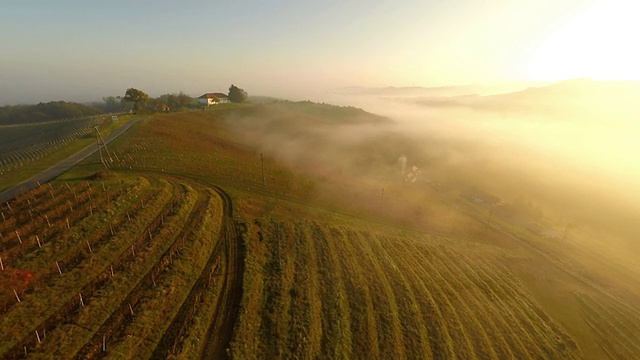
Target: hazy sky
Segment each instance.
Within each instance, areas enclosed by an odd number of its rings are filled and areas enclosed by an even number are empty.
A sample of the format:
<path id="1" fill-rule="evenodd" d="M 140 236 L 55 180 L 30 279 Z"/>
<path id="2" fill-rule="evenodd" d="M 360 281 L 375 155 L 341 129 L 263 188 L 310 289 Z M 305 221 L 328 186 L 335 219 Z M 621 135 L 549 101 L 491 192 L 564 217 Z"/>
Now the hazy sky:
<path id="1" fill-rule="evenodd" d="M 632 1 L 568 0 L 379 0 L 179 1 L 5 0 L 0 5 L 0 104 L 29 103 L 56 100 L 79 101 L 98 100 L 107 95 L 123 95 L 127 87 L 136 87 L 154 96 L 182 90 L 194 97 L 208 91 L 225 91 L 232 82 L 253 94 L 312 99 L 323 90 L 347 86 L 428 86 L 496 82 L 511 80 L 556 80 L 569 77 L 640 78 L 640 71 L 630 74 L 640 61 L 635 38 L 640 30 L 633 20 Z"/>

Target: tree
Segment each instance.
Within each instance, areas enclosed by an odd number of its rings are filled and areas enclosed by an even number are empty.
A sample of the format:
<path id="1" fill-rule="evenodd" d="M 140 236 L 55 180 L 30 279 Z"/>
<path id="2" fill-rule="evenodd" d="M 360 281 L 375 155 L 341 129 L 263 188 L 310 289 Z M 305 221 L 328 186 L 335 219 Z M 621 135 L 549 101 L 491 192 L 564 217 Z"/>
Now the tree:
<path id="1" fill-rule="evenodd" d="M 113 96 L 107 96 L 109 97 L 104 97 L 102 98 L 104 102 L 104 110 L 109 113 L 112 112 L 116 112 L 122 109 L 121 104 L 118 100 L 119 100 L 119 97 L 117 98 Z"/>
<path id="2" fill-rule="evenodd" d="M 228 97 L 230 102 L 237 103 L 241 103 L 246 101 L 248 96 L 246 91 L 232 84 L 229 89 Z"/>
<path id="3" fill-rule="evenodd" d="M 128 88 L 123 99 L 126 102 L 134 102 L 134 110 L 137 111 L 140 109 L 141 105 L 143 105 L 149 100 L 149 95 L 140 90 L 133 88 Z"/>
<path id="4" fill-rule="evenodd" d="M 167 106 L 173 110 L 177 110 L 179 109 L 188 107 L 192 100 L 192 98 L 184 93 L 180 91 L 178 94 L 174 93 L 168 94 L 164 94 L 159 97 L 158 100 L 162 100 Z"/>
<path id="5" fill-rule="evenodd" d="M 180 105 L 180 107 L 188 107 L 190 103 L 191 103 L 193 99 L 188 95 L 181 91 L 177 94 L 177 100 Z"/>

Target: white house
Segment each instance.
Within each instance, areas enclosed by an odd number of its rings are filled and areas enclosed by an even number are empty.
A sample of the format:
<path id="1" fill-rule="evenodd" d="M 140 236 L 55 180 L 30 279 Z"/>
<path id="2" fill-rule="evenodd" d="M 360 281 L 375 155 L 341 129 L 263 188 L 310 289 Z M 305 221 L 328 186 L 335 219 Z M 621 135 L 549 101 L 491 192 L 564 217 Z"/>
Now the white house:
<path id="1" fill-rule="evenodd" d="M 228 103 L 229 101 L 228 97 L 226 94 L 222 93 L 206 93 L 201 96 L 198 99 L 199 104 L 210 106 L 208 105 L 214 105 L 220 103 Z"/>

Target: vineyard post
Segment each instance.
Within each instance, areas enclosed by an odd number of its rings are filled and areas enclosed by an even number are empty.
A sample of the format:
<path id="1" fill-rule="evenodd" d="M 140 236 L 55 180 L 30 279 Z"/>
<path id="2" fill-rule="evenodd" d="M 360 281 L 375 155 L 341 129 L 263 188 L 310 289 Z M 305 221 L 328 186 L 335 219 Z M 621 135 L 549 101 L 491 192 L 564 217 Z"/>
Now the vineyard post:
<path id="1" fill-rule="evenodd" d="M 13 291 L 18 303 L 22 302 L 21 301 L 16 290 L 15 289 L 14 287 Z"/>
<path id="2" fill-rule="evenodd" d="M 45 218 L 47 222 L 49 227 L 53 226 L 52 225 L 48 217 L 49 216 L 45 214 Z"/>
<path id="3" fill-rule="evenodd" d="M 41 343 L 41 339 L 39 335 L 38 330 L 35 330 L 36 337 L 39 344 Z"/>
<path id="4" fill-rule="evenodd" d="M 129 212 L 127 210 L 127 217 L 129 221 L 131 220 Z"/>
<path id="5" fill-rule="evenodd" d="M 132 244 L 131 249 L 133 257 L 135 257 L 135 252 L 134 247 Z"/>
<path id="6" fill-rule="evenodd" d="M 110 223 L 109 228 L 110 226 L 110 232 L 112 236 L 114 235 L 114 231 L 112 226 Z"/>
<path id="7" fill-rule="evenodd" d="M 485 224 L 485 227 L 483 232 L 486 232 L 488 228 L 493 214 L 494 208 L 494 206 L 491 206 L 491 208 Z"/>
<path id="8" fill-rule="evenodd" d="M 97 126 L 95 127 L 96 135 L 96 139 L 98 150 L 99 150 L 100 160 L 106 169 L 109 169 L 108 162 L 113 162 L 113 161 L 107 147 L 105 142 L 101 135 Z M 103 148 L 106 154 L 106 159 L 103 154 Z"/>
<path id="9" fill-rule="evenodd" d="M 264 157 L 262 152 L 260 153 L 261 165 L 262 179 L 263 185 L 267 186 L 266 185 L 266 183 L 264 171 Z"/>
<path id="10" fill-rule="evenodd" d="M 153 274 L 151 274 L 152 282 L 154 287 L 156 287 L 156 285 L 155 278 Z"/>
<path id="11" fill-rule="evenodd" d="M 52 198 L 53 199 L 55 200 L 55 195 L 54 195 L 52 190 L 49 191 Z"/>
<path id="12" fill-rule="evenodd" d="M 79 293 L 79 297 L 81 306 L 85 307 L 83 306 L 85 306 L 83 298 L 81 293 Z"/>
<path id="13" fill-rule="evenodd" d="M 60 267 L 58 261 L 55 262 L 60 275 L 62 274 L 62 272 Z"/>
<path id="14" fill-rule="evenodd" d="M 20 235 L 16 229 L 15 232 L 15 233 L 18 239 L 20 244 L 22 244 L 22 241 Z"/>
<path id="15" fill-rule="evenodd" d="M 3 221 L 6 221 L 6 218 L 3 212 L 0 212 L 2 215 Z"/>
<path id="16" fill-rule="evenodd" d="M 106 350 L 106 336 L 103 336 L 102 349 L 103 352 L 107 351 Z"/>
<path id="17" fill-rule="evenodd" d="M 8 208 L 9 209 L 11 214 L 13 214 L 13 211 L 9 203 L 7 201 L 6 204 Z"/>
<path id="18" fill-rule="evenodd" d="M 66 224 L 68 229 L 70 229 L 70 225 L 69 220 L 70 219 L 66 218 Z"/>
<path id="19" fill-rule="evenodd" d="M 134 313 L 134 312 L 130 303 L 128 304 L 130 312 L 133 317 Z"/>
<path id="20" fill-rule="evenodd" d="M 111 264 L 110 267 L 111 277 L 115 276 L 114 275 L 114 272 L 113 267 Z"/>
<path id="21" fill-rule="evenodd" d="M 0 266 L 1 270 L 5 271 L 3 270 L 5 270 L 4 265 L 2 261 L 1 255 L 0 257 Z"/>
<path id="22" fill-rule="evenodd" d="M 87 239 L 86 243 L 90 252 L 91 253 L 92 253 L 92 249 L 88 240 Z"/>
<path id="23" fill-rule="evenodd" d="M 279 223 L 277 222 L 275 223 L 276 231 L 276 246 L 278 262 L 278 268 L 279 270 L 281 265 L 280 250 L 280 244 L 279 227 Z"/>
<path id="24" fill-rule="evenodd" d="M 35 236 L 35 237 L 37 241 L 39 248 L 41 248 L 41 246 L 42 246 L 38 235 Z"/>

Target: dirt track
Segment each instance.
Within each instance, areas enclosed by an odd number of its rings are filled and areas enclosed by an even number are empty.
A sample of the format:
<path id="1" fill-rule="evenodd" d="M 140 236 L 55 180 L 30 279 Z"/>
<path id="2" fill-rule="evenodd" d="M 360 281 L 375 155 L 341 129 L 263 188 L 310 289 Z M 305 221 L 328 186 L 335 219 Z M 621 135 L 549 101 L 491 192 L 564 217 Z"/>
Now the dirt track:
<path id="1" fill-rule="evenodd" d="M 189 326 L 195 309 L 199 306 L 203 299 L 203 294 L 211 285 L 211 278 L 220 272 L 222 276 L 220 293 L 216 301 L 214 313 L 203 341 L 204 344 L 199 355 L 200 359 L 225 359 L 229 358 L 228 348 L 233 334 L 233 330 L 238 316 L 243 287 L 244 259 L 244 250 L 242 240 L 241 225 L 236 223 L 233 219 L 233 211 L 231 199 L 224 190 L 207 182 L 206 186 L 214 190 L 220 197 L 223 202 L 223 214 L 222 225 L 218 240 L 212 254 L 184 303 L 181 307 L 154 353 L 152 358 L 165 358 L 176 351 L 181 345 L 184 332 Z"/>
<path id="2" fill-rule="evenodd" d="M 224 359 L 229 358 L 228 348 L 232 337 L 235 323 L 238 317 L 243 288 L 244 260 L 244 249 L 241 236 L 241 225 L 235 222 L 232 217 L 232 209 L 231 198 L 220 188 L 212 186 L 224 201 L 224 217 L 219 243 L 223 248 L 227 260 L 223 269 L 224 275 L 223 285 L 214 316 L 205 337 L 205 345 L 200 354 L 200 359 Z"/>

